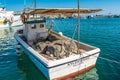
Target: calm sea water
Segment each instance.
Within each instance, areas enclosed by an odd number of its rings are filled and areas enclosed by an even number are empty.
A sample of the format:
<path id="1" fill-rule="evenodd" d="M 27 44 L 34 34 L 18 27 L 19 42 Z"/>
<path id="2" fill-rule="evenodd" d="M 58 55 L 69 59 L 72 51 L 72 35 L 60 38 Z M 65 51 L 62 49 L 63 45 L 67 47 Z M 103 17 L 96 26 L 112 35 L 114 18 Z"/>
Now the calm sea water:
<path id="1" fill-rule="evenodd" d="M 81 19 L 81 21 L 80 40 L 85 43 L 95 46 L 100 48 L 101 50 L 99 57 L 96 64 L 95 68 L 94 68 L 88 72 L 82 75 L 77 76 L 73 79 L 88 80 L 120 80 L 120 55 L 120 18 L 100 18 L 96 19 Z M 46 78 L 42 74 L 29 59 L 24 52 L 21 56 L 17 57 L 16 54 L 16 47 L 17 43 L 14 38 L 13 35 L 15 31 L 18 28 L 15 28 L 11 29 L 4 29 L 0 30 L 0 80 L 46 80 Z M 57 20 L 53 20 L 54 24 L 54 31 L 58 32 L 59 31 L 63 32 L 63 35 L 65 35 L 69 37 L 72 37 L 72 35 L 74 28 L 77 24 L 77 19 L 55 19 Z M 50 21 L 51 20 L 47 20 L 47 27 L 49 27 Z M 74 39 L 77 39 L 77 33 L 76 36 L 75 35 Z M 4 32 L 4 36 L 3 34 Z"/>

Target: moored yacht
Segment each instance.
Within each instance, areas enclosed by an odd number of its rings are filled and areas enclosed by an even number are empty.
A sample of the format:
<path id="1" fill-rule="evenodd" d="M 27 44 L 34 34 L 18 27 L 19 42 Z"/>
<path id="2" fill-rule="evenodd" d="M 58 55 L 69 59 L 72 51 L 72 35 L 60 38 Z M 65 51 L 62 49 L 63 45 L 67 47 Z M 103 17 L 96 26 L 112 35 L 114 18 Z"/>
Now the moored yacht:
<path id="1" fill-rule="evenodd" d="M 6 27 L 19 26 L 23 24 L 21 20 L 20 15 L 14 15 L 14 11 L 7 11 L 5 7 L 6 6 L 1 5 L 3 6 L 0 6 L 0 29 L 2 27 Z"/>

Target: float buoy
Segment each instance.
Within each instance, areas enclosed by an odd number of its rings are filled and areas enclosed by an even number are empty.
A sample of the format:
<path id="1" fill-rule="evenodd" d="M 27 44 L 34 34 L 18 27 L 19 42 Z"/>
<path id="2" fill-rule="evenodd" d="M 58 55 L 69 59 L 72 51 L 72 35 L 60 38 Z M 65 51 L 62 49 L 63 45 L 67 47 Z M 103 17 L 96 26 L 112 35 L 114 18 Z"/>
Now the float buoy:
<path id="1" fill-rule="evenodd" d="M 21 55 L 20 50 L 21 46 L 19 42 L 16 48 L 16 55 L 19 56 Z"/>

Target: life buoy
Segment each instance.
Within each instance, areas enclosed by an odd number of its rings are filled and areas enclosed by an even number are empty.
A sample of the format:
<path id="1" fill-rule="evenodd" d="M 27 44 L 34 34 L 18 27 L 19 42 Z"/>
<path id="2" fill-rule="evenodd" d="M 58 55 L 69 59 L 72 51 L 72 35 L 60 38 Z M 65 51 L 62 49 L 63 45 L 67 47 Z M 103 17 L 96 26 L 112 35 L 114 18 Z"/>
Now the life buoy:
<path id="1" fill-rule="evenodd" d="M 10 17 L 9 22 L 13 22 L 13 17 Z"/>

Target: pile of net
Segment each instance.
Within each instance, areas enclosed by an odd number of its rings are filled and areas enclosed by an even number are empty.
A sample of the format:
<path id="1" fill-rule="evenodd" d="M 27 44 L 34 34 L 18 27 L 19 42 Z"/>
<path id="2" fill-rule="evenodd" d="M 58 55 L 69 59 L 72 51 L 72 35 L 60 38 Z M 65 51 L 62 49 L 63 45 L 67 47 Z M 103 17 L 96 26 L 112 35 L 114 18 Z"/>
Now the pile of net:
<path id="1" fill-rule="evenodd" d="M 44 54 L 48 55 L 48 56 L 61 58 L 71 55 L 73 53 L 77 53 L 77 46 L 75 42 L 70 40 L 57 40 L 52 42 L 48 41 L 43 42 L 39 42 L 36 44 L 36 48 L 38 51 L 39 49 L 41 53 Z"/>

